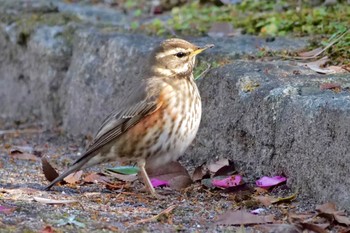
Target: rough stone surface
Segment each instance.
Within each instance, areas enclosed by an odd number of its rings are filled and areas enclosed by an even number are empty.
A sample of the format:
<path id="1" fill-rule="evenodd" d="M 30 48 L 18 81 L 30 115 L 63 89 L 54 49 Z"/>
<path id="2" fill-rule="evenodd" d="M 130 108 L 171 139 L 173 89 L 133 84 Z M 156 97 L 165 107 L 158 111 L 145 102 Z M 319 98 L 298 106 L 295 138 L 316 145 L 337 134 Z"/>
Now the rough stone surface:
<path id="1" fill-rule="evenodd" d="M 221 156 L 228 157 L 243 165 L 245 173 L 249 169 L 258 176 L 269 174 L 273 175 L 284 174 L 290 178 L 289 183 L 303 194 L 313 197 L 320 201 L 334 201 L 349 209 L 350 203 L 348 192 L 350 186 L 349 177 L 350 168 L 346 165 L 350 162 L 349 148 L 350 128 L 348 123 L 350 119 L 350 98 L 348 90 L 337 94 L 329 90 L 320 91 L 320 84 L 326 82 L 333 82 L 348 86 L 350 82 L 347 75 L 341 76 L 320 76 L 298 66 L 288 65 L 281 62 L 269 63 L 262 63 L 238 61 L 230 65 L 212 71 L 204 79 L 199 82 L 204 110 L 200 132 L 187 157 L 200 164 L 214 156 Z M 260 85 L 251 91 L 247 91 L 247 86 Z M 293 74 L 298 71 L 297 75 Z"/>
<path id="2" fill-rule="evenodd" d="M 229 157 L 243 166 L 242 170 L 250 170 L 257 176 L 278 173 L 284 173 L 290 178 L 288 182 L 302 193 L 320 201 L 334 201 L 350 211 L 350 200 L 348 192 L 350 188 L 349 167 L 350 112 L 350 97 L 347 89 L 337 93 L 327 90 L 320 90 L 320 84 L 326 82 L 335 82 L 349 88 L 348 75 L 319 75 L 295 63 L 278 61 L 258 62 L 238 60 L 248 54 L 252 55 L 257 54 L 262 47 L 275 51 L 287 49 L 300 49 L 306 44 L 305 40 L 278 39 L 270 43 L 255 37 L 243 36 L 234 38 L 215 40 L 208 38 L 198 38 L 192 40 L 199 43 L 213 43 L 217 46 L 201 58 L 213 60 L 227 57 L 231 60 L 231 64 L 211 70 L 206 77 L 198 81 L 203 101 L 203 119 L 198 136 L 184 158 L 197 164 L 216 157 Z M 0 24 L 0 100 L 1 118 L 25 122 L 42 122 L 49 127 L 61 125 L 68 134 L 80 135 L 94 132 L 103 118 L 114 109 L 119 99 L 127 93 L 130 87 L 136 85 L 142 74 L 142 70 L 150 50 L 161 39 L 138 35 L 132 35 L 109 32 L 84 24 L 48 25 L 44 23 L 35 27 L 29 36 L 23 33 L 16 23 L 7 23 Z M 49 12 L 70 9 L 63 6 L 38 4 L 31 11 L 26 8 L 6 8 L 10 13 L 26 9 L 30 12 L 36 12 L 39 8 Z M 65 35 L 67 29 L 72 29 L 70 36 Z M 111 19 L 106 16 L 106 21 Z"/>

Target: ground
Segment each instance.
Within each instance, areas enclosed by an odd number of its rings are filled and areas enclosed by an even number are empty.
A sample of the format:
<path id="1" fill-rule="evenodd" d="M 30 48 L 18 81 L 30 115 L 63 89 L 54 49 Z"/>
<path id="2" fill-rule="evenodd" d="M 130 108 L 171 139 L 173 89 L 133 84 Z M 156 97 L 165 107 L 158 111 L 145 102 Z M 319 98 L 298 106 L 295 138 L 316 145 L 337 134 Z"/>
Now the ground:
<path id="1" fill-rule="evenodd" d="M 267 207 L 251 200 L 253 194 L 244 190 L 210 190 L 197 183 L 181 191 L 177 191 L 167 188 L 157 188 L 158 193 L 162 195 L 163 199 L 156 199 L 144 192 L 142 183 L 138 181 L 132 182 L 125 182 L 114 180 L 113 184 L 108 186 L 99 182 L 89 184 L 56 186 L 50 191 L 43 191 L 44 186 L 48 183 L 42 171 L 40 158 L 45 157 L 51 162 L 53 166 L 61 170 L 83 150 L 85 140 L 72 139 L 61 135 L 59 131 L 51 132 L 47 131 L 43 132 L 38 128 L 30 130 L 1 131 L 0 172 L 0 225 L 3 232 L 116 232 L 122 231 L 133 232 L 172 232 L 176 231 L 189 232 L 223 232 L 227 231 L 248 232 L 271 232 L 261 227 L 266 225 L 254 225 L 245 227 L 220 225 L 216 224 L 221 215 L 229 210 L 234 211 L 239 209 L 248 210 L 256 209 L 260 207 L 264 208 L 264 215 L 272 214 L 274 218 L 273 223 L 284 227 L 281 232 L 285 232 L 287 228 L 294 227 L 289 217 L 298 213 L 316 214 L 315 204 L 306 197 L 299 196 L 291 202 L 282 202 Z M 285 185 L 281 185 L 268 193 L 269 196 L 288 197 L 294 192 Z M 76 200 L 77 202 L 62 204 L 45 204 L 42 200 Z M 16 150 L 32 150 L 33 152 L 27 156 L 16 154 Z M 92 169 L 99 172 L 112 165 L 100 165 Z M 337 224 L 333 224 L 329 227 L 334 231 L 346 228 Z M 195 166 L 191 164 L 184 164 L 192 173 Z M 246 182 L 252 184 L 248 174 L 246 174 L 247 178 Z M 91 173 L 90 169 L 85 174 Z"/>

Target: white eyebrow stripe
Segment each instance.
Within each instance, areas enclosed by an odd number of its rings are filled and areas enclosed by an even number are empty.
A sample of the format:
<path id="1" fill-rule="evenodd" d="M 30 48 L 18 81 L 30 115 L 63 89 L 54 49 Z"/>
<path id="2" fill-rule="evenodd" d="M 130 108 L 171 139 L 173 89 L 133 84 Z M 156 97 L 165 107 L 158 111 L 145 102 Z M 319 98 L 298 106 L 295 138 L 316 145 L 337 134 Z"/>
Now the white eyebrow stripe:
<path id="1" fill-rule="evenodd" d="M 168 50 L 161 53 L 158 53 L 156 56 L 157 59 L 162 58 L 167 56 L 177 54 L 175 53 L 182 52 L 187 53 L 191 51 L 181 48 L 173 48 L 175 49 Z"/>

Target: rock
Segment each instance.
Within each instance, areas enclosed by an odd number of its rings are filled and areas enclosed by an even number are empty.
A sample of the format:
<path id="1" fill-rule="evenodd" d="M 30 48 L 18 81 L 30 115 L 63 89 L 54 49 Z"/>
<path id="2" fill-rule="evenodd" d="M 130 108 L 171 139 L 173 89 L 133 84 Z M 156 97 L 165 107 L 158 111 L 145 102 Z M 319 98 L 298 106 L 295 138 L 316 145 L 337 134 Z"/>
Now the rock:
<path id="1" fill-rule="evenodd" d="M 347 123 L 350 119 L 350 98 L 347 90 L 337 93 L 330 90 L 320 90 L 320 84 L 326 82 L 332 82 L 341 84 L 345 86 L 349 85 L 348 75 L 342 75 L 322 76 L 314 74 L 306 69 L 281 62 L 266 63 L 238 61 L 230 65 L 213 70 L 203 79 L 199 81 L 204 111 L 203 118 L 199 134 L 185 158 L 190 158 L 197 164 L 218 157 L 228 157 L 241 164 L 245 173 L 249 170 L 258 176 L 267 175 L 286 174 L 289 178 L 289 184 L 301 193 L 310 197 L 315 197 L 319 202 L 326 201 L 335 201 L 339 205 L 346 208 L 350 206 L 350 200 L 347 196 L 350 185 L 348 177 L 350 170 L 347 165 L 350 161 L 349 151 L 350 127 Z"/>
<path id="2" fill-rule="evenodd" d="M 64 129 L 69 129 L 68 132 L 74 135 L 79 135 L 94 132 L 98 129 L 100 123 L 111 111 L 115 110 L 116 103 L 127 94 L 132 86 L 137 85 L 141 77 L 143 66 L 150 52 L 154 45 L 154 39 L 145 36 L 139 35 L 101 34 L 96 31 L 79 31 L 75 40 L 74 49 L 71 65 L 67 73 L 66 93 L 62 99 L 64 108 Z"/>

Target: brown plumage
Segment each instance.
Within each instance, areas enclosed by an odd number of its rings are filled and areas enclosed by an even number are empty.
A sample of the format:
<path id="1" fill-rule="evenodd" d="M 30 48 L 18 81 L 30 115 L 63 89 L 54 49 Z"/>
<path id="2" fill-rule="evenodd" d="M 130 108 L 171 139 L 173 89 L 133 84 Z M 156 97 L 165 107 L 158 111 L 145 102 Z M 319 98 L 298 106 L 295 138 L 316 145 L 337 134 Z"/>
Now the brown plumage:
<path id="1" fill-rule="evenodd" d="M 73 163 L 70 168 L 58 177 L 45 188 L 47 190 L 70 174 L 84 168 L 90 167 L 97 164 L 114 161 L 133 161 L 138 163 L 145 183 L 151 194 L 156 195 L 145 170 L 145 165 L 156 167 L 173 160 L 177 160 L 184 152 L 196 135 L 201 117 L 201 102 L 199 93 L 192 74 L 195 61 L 195 56 L 204 50 L 214 46 L 210 45 L 199 47 L 180 39 L 169 39 L 162 42 L 152 53 L 150 59 L 149 70 L 145 73 L 145 77 L 137 88 L 123 101 L 119 105 L 102 124 L 93 141 L 84 154 Z"/>

